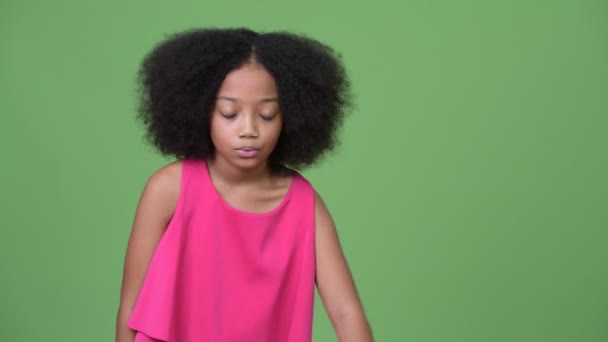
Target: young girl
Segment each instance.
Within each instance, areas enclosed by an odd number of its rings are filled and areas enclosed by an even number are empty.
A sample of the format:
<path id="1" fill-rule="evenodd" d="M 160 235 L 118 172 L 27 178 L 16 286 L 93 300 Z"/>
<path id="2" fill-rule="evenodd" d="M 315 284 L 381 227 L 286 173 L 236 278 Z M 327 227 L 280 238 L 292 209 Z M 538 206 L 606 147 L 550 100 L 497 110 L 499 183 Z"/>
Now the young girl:
<path id="1" fill-rule="evenodd" d="M 174 342 L 311 342 L 315 283 L 340 341 L 372 341 L 372 334 L 339 241 L 333 221 L 325 205 L 310 183 L 296 170 L 311 165 L 335 145 L 337 130 L 350 103 L 349 82 L 338 56 L 330 47 L 306 37 L 285 32 L 259 33 L 246 29 L 197 29 L 173 35 L 157 46 L 144 58 L 139 75 L 142 88 L 139 116 L 147 128 L 147 138 L 165 155 L 176 156 L 177 160 L 159 169 L 149 177 L 139 201 L 126 253 L 116 333 L 117 342 L 169 341 Z"/>

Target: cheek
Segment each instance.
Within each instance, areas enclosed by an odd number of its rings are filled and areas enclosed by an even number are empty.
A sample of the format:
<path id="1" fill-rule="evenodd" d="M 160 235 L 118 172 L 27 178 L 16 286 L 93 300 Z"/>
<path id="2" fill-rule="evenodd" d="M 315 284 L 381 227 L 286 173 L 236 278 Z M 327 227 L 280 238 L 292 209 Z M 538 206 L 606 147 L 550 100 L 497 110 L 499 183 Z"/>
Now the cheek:
<path id="1" fill-rule="evenodd" d="M 216 139 L 217 131 L 218 131 L 216 126 L 218 125 L 214 119 L 211 119 L 209 126 L 209 134 L 211 138 L 214 141 Z"/>
<path id="2" fill-rule="evenodd" d="M 227 139 L 225 139 L 226 133 L 226 129 L 227 128 L 222 125 L 221 120 L 217 120 L 212 119 L 210 123 L 210 136 L 212 141 L 216 147 L 224 141 Z"/>
<path id="3" fill-rule="evenodd" d="M 272 125 L 272 127 L 270 127 L 270 132 L 273 138 L 273 140 L 277 141 L 279 137 L 282 129 L 282 122 L 279 120 L 277 123 Z"/>
<path id="4" fill-rule="evenodd" d="M 282 117 L 279 121 L 278 119 L 277 125 L 277 129 L 276 127 L 277 133 L 276 131 L 277 137 L 278 137 L 283 129 L 283 122 Z"/>
<path id="5" fill-rule="evenodd" d="M 266 123 L 262 122 L 265 134 L 268 136 L 273 136 L 280 133 L 280 132 L 282 125 L 281 121 L 276 119 L 274 120 Z"/>

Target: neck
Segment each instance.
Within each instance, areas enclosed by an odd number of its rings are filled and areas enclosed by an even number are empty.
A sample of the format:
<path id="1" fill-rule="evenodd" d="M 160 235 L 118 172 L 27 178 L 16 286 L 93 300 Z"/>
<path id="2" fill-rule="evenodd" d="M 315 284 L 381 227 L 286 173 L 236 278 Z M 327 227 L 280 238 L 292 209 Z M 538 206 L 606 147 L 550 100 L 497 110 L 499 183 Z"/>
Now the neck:
<path id="1" fill-rule="evenodd" d="M 254 168 L 246 169 L 240 168 L 230 163 L 221 157 L 214 156 L 208 160 L 207 163 L 209 170 L 215 177 L 219 178 L 224 182 L 232 184 L 238 184 L 262 182 L 268 180 L 270 177 L 271 173 L 267 163 L 260 164 Z"/>

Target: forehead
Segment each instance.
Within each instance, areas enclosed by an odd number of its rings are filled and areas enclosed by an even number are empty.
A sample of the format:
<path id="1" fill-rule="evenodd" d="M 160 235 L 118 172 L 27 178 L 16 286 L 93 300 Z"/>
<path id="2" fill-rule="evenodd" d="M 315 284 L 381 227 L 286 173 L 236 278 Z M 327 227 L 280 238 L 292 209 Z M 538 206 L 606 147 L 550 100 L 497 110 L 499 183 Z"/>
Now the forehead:
<path id="1" fill-rule="evenodd" d="M 218 93 L 218 97 L 227 98 L 231 98 L 238 102 L 257 102 L 266 98 L 272 98 L 277 96 L 277 89 L 275 79 L 261 65 L 249 63 L 228 73 L 221 85 Z"/>

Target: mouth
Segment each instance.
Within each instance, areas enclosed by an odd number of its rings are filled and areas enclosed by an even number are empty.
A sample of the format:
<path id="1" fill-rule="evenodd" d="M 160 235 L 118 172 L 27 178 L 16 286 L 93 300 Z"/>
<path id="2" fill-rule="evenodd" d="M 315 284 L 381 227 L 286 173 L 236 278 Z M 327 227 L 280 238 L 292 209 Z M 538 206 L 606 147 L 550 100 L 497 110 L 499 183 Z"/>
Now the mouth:
<path id="1" fill-rule="evenodd" d="M 252 146 L 245 146 L 243 147 L 236 148 L 237 151 L 256 151 L 260 149 Z"/>
<path id="2" fill-rule="evenodd" d="M 251 146 L 246 146 L 242 147 L 235 149 L 238 155 L 243 158 L 250 158 L 254 157 L 257 154 L 259 149 Z"/>

